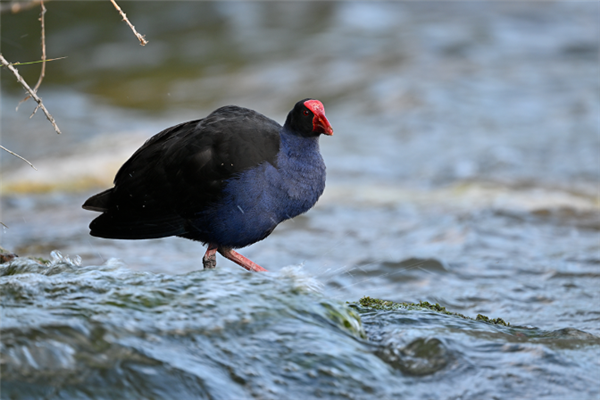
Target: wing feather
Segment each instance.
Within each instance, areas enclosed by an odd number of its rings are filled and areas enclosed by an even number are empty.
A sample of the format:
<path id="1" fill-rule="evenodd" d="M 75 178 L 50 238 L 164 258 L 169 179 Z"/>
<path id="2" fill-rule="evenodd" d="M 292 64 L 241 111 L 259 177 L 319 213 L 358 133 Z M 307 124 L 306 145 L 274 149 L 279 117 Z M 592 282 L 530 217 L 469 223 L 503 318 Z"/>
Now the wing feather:
<path id="1" fill-rule="evenodd" d="M 119 170 L 114 181 L 115 186 L 88 199 L 83 207 L 88 210 L 105 212 L 90 224 L 91 234 L 99 237 L 134 239 L 152 238 L 176 235 L 184 235 L 194 214 L 204 210 L 221 199 L 224 186 L 228 180 L 234 178 L 241 172 L 265 162 L 275 165 L 280 144 L 279 133 L 281 125 L 254 111 L 234 106 L 226 106 L 217 110 L 204 119 L 187 122 L 169 128 L 150 138 Z"/>

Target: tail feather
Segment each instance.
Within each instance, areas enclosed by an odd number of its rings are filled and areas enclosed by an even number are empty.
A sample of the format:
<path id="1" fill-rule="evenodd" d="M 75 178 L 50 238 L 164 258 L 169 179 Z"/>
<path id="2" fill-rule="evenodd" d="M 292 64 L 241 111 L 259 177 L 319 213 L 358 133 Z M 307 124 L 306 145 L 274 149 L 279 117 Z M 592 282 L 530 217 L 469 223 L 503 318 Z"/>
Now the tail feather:
<path id="1" fill-rule="evenodd" d="M 181 235 L 185 233 L 185 220 L 177 215 L 173 215 L 150 218 L 146 217 L 142 218 L 137 218 L 134 216 L 125 216 L 119 213 L 105 212 L 90 223 L 90 235 L 98 237 L 116 239 L 145 239 L 158 238 L 177 235 Z"/>
<path id="2" fill-rule="evenodd" d="M 103 212 L 108 211 L 110 199 L 114 188 L 111 188 L 95 195 L 86 200 L 82 207 L 84 209 L 92 211 Z"/>
<path id="3" fill-rule="evenodd" d="M 103 213 L 90 223 L 90 235 L 98 237 L 116 239 L 145 239 L 158 238 L 186 234 L 186 220 L 175 213 L 165 213 L 163 209 L 145 208 L 143 212 L 139 210 L 134 211 L 127 207 L 123 207 L 119 212 L 119 207 L 114 205 L 114 187 L 89 198 L 83 205 L 84 209 Z"/>

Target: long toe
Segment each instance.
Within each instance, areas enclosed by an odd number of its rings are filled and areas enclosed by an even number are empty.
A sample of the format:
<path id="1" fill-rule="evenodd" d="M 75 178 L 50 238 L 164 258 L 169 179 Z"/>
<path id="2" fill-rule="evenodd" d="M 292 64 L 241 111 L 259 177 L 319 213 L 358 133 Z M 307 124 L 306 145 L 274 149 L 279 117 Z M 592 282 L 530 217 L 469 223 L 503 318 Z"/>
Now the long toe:
<path id="1" fill-rule="evenodd" d="M 259 272 L 263 272 L 267 271 L 267 270 L 240 254 L 231 249 L 227 248 L 220 247 L 218 250 L 220 254 L 232 261 L 241 266 L 249 271 Z"/>

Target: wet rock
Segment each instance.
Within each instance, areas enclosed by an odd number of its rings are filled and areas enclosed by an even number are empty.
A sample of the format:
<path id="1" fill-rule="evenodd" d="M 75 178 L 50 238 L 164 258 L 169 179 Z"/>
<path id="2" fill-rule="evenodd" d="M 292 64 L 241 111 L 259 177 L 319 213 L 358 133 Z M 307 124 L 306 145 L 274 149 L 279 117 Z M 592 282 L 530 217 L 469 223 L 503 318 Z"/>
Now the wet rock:
<path id="1" fill-rule="evenodd" d="M 5 248 L 0 247 L 0 264 L 1 264 L 12 261 L 15 258 L 19 256 L 15 254 L 14 254 L 8 250 L 4 249 Z"/>

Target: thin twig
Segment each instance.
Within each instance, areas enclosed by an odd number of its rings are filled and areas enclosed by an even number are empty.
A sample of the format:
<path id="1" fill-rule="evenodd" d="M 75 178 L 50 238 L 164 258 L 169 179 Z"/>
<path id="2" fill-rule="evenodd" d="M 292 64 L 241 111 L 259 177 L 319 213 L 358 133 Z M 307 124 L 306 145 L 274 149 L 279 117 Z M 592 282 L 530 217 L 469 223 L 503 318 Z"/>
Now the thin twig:
<path id="1" fill-rule="evenodd" d="M 38 80 L 33 90 L 33 91 L 37 93 L 37 91 L 42 81 L 45 76 L 46 61 L 47 57 L 46 54 L 45 31 L 45 17 L 46 9 L 44 5 L 44 0 L 41 0 L 41 11 L 39 19 L 41 23 L 41 33 L 42 55 L 42 67 L 40 75 Z"/>
<path id="2" fill-rule="evenodd" d="M 33 164 L 23 157 L 16 153 L 8 149 L 1 145 L 0 144 L 0 148 L 11 154 L 24 161 L 36 170 L 38 169 L 33 165 Z"/>
<path id="3" fill-rule="evenodd" d="M 9 12 L 15 14 L 21 11 L 30 9 L 36 6 L 42 2 L 42 0 L 15 0 L 8 3 L 0 3 L 0 15 Z M 51 1 L 47 0 L 45 1 Z"/>
<path id="4" fill-rule="evenodd" d="M 137 32 L 135 28 L 128 19 L 125 14 L 118 5 L 115 0 L 110 0 L 114 6 L 118 11 L 121 15 L 123 19 L 129 26 L 133 32 L 140 42 L 141 46 L 145 46 L 148 42 L 142 35 Z"/>
<path id="5" fill-rule="evenodd" d="M 39 19 L 41 23 L 41 34 L 42 56 L 42 66 L 41 70 L 40 75 L 36 84 L 33 89 L 33 92 L 37 93 L 37 91 L 42 82 L 43 78 L 45 77 L 46 61 L 47 59 L 46 54 L 45 31 L 45 20 L 44 16 L 46 12 L 46 9 L 44 5 L 44 0 L 41 0 L 41 11 Z M 32 96 L 28 95 L 22 100 L 21 100 L 17 106 L 17 108 L 24 102 L 28 100 Z M 38 108 L 37 106 L 33 113 L 34 115 Z"/>
<path id="6" fill-rule="evenodd" d="M 38 64 L 43 62 L 45 61 L 40 60 L 39 61 L 21 62 L 17 62 L 11 63 L 11 65 L 16 66 L 25 65 L 29 65 Z M 64 57 L 60 57 L 51 59 L 46 59 L 45 62 L 49 62 L 59 60 L 69 58 L 66 56 L 62 56 Z"/>
<path id="7" fill-rule="evenodd" d="M 56 133 L 60 134 L 61 132 L 52 116 L 45 107 L 42 102 L 42 101 L 23 79 L 20 75 L 17 69 L 10 64 L 0 53 L 0 63 L 4 66 L 8 68 L 15 76 L 17 80 L 38 104 L 52 125 L 56 132 Z"/>

